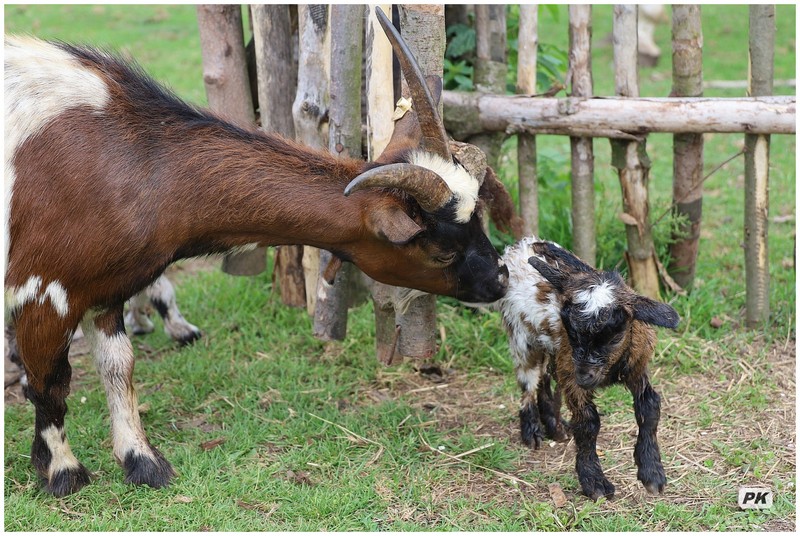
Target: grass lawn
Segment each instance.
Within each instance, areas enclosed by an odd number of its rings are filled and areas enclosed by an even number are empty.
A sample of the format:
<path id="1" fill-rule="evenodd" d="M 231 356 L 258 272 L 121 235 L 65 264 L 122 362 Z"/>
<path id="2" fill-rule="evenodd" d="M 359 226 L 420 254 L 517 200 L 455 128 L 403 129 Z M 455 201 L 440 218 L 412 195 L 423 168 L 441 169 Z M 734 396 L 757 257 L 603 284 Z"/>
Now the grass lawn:
<path id="1" fill-rule="evenodd" d="M 180 475 L 168 489 L 128 487 L 111 453 L 108 413 L 102 387 L 82 340 L 72 346 L 73 383 L 66 426 L 73 451 L 93 474 L 91 486 L 60 500 L 43 493 L 29 459 L 34 417 L 33 407 L 21 399 L 18 385 L 6 389 L 4 420 L 4 525 L 8 531 L 277 531 L 281 530 L 644 531 L 789 531 L 795 528 L 796 409 L 795 136 L 772 136 L 770 170 L 771 319 L 757 330 L 744 330 L 743 161 L 740 156 L 706 181 L 696 287 L 688 297 L 666 296 L 683 318 L 677 332 L 662 331 L 649 376 L 663 398 L 659 441 L 669 484 L 661 497 L 648 496 L 636 478 L 633 452 L 636 430 L 629 394 L 621 387 L 606 388 L 598 398 L 602 427 L 597 444 L 604 470 L 617 489 L 615 500 L 594 502 L 580 495 L 574 468 L 574 444 L 548 444 L 534 452 L 520 443 L 517 428 L 518 391 L 498 315 L 475 312 L 446 299 L 439 300 L 440 349 L 431 366 L 410 362 L 385 368 L 373 356 L 372 304 L 361 304 L 351 311 L 347 340 L 326 344 L 313 338 L 307 313 L 282 306 L 268 274 L 246 279 L 220 274 L 216 260 L 186 261 L 169 270 L 185 317 L 204 331 L 202 340 L 179 350 L 161 331 L 133 340 L 138 359 L 135 376 L 145 430 Z M 138 60 L 152 75 L 192 102 L 205 104 L 194 6 L 6 6 L 5 31 L 111 46 Z M 747 73 L 747 6 L 704 5 L 704 79 L 743 80 Z M 542 184 L 541 235 L 569 245 L 569 143 L 561 137 L 537 137 Z M 608 141 L 595 140 L 599 264 L 607 268 L 619 265 L 625 245 L 618 180 L 611 166 Z M 651 214 L 658 217 L 671 203 L 671 135 L 651 135 L 647 143 L 651 161 Z M 610 35 L 611 5 L 594 7 L 594 78 L 596 94 L 613 94 Z M 778 5 L 775 78 L 795 78 L 795 6 Z M 658 66 L 640 70 L 642 96 L 666 96 L 670 89 L 670 28 L 666 25 L 657 28 L 656 39 L 664 53 Z M 705 141 L 706 172 L 742 149 L 743 135 L 708 135 Z M 540 11 L 540 41 L 566 47 L 566 7 Z M 739 486 L 763 485 L 774 490 L 775 502 L 771 510 L 739 510 L 736 499 Z M 504 182 L 514 190 L 515 149 L 510 139 L 500 170 Z M 653 229 L 661 251 L 670 232 L 666 220 Z M 743 90 L 707 90 L 706 96 L 742 96 Z M 567 503 L 557 507 L 550 492 L 563 489 Z M 775 87 L 775 94 L 794 94 L 794 88 Z"/>

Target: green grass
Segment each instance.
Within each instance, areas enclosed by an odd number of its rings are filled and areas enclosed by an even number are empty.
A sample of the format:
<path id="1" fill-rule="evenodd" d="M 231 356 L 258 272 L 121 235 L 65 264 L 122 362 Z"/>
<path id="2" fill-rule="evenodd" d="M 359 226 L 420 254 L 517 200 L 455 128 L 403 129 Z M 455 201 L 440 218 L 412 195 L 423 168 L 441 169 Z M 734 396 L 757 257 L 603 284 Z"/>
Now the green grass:
<path id="1" fill-rule="evenodd" d="M 579 495 L 572 446 L 556 445 L 533 453 L 520 444 L 516 431 L 517 389 L 498 315 L 475 313 L 448 300 L 439 300 L 439 323 L 446 336 L 435 361 L 447 370 L 444 388 L 418 375 L 411 363 L 385 368 L 373 358 L 372 306 L 363 304 L 352 311 L 346 342 L 325 344 L 311 337 L 311 321 L 304 312 L 283 307 L 271 290 L 270 275 L 236 279 L 212 271 L 181 279 L 176 291 L 185 316 L 204 330 L 204 338 L 192 347 L 177 349 L 161 331 L 133 341 L 138 357 L 135 378 L 146 432 L 180 474 L 172 485 L 162 490 L 128 486 L 111 454 L 106 400 L 89 356 L 76 355 L 67 426 L 71 448 L 93 474 L 92 484 L 68 498 L 55 499 L 43 493 L 28 456 L 33 435 L 33 409 L 28 403 L 5 405 L 5 528 L 10 531 L 305 530 L 621 531 L 626 530 L 792 530 L 795 525 L 794 419 L 795 321 L 794 223 L 770 223 L 771 317 L 761 330 L 743 330 L 743 160 L 737 159 L 712 176 L 705 185 L 704 216 L 695 290 L 686 297 L 668 296 L 684 319 L 677 333 L 661 332 L 650 378 L 664 399 L 659 439 L 669 484 L 664 497 L 649 497 L 642 492 L 631 460 L 635 430 L 629 393 L 615 386 L 597 396 L 603 424 L 598 444 L 607 475 L 618 487 L 618 499 L 594 503 Z M 148 71 L 192 102 L 205 103 L 194 6 L 108 6 L 5 6 L 6 31 L 108 45 L 136 58 Z M 704 15 L 704 75 L 707 80 L 745 79 L 747 6 L 705 6 Z M 569 148 L 563 137 L 537 137 L 542 178 L 542 235 L 569 245 Z M 620 191 L 606 140 L 595 141 L 599 265 L 618 266 L 625 243 L 620 221 Z M 769 217 L 795 215 L 795 137 L 772 136 Z M 653 134 L 647 144 L 652 161 L 651 214 L 658 215 L 671 203 L 671 136 Z M 610 6 L 594 6 L 594 61 L 596 94 L 611 94 Z M 795 7 L 778 5 L 775 78 L 795 78 Z M 641 95 L 666 96 L 670 89 L 669 27 L 659 26 L 655 37 L 664 52 L 659 67 L 641 70 Z M 738 486 L 758 483 L 775 490 L 775 506 L 769 511 L 739 511 L 735 504 Z M 706 171 L 740 150 L 742 135 L 715 135 L 706 137 Z M 540 13 L 540 41 L 566 46 L 566 8 L 559 5 L 557 22 L 546 9 Z M 515 183 L 514 142 L 509 140 L 500 174 L 510 187 Z M 559 484 L 569 499 L 565 507 L 554 507 L 547 484 Z M 661 251 L 669 229 L 655 227 Z M 741 92 L 715 90 L 708 96 L 738 96 Z M 446 457 L 478 449 L 457 463 Z M 220 446 L 206 450 L 201 445 L 222 439 Z M 710 326 L 714 316 L 724 321 L 720 329 Z"/>

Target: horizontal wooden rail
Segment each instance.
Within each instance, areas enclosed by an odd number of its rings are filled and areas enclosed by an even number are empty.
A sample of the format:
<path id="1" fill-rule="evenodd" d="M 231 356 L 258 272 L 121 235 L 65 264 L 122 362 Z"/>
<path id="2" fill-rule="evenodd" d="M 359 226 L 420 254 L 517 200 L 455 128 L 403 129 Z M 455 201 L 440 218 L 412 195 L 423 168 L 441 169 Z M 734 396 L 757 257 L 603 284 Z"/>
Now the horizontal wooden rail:
<path id="1" fill-rule="evenodd" d="M 545 134 L 633 139 L 652 132 L 681 133 L 721 133 L 796 134 L 795 96 L 744 98 L 635 98 L 613 97 L 577 98 L 545 98 L 515 95 L 499 95 L 450 91 L 443 91 L 443 99 L 446 128 L 459 140 L 479 132 L 493 132 Z"/>

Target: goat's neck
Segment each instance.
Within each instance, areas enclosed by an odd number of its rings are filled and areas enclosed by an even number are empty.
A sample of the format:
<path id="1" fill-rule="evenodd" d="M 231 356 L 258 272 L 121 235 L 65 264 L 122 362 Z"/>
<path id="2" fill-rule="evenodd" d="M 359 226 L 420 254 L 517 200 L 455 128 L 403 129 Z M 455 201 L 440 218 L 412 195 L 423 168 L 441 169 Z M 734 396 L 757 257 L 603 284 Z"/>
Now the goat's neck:
<path id="1" fill-rule="evenodd" d="M 221 250 L 252 243 L 265 245 L 306 244 L 340 251 L 361 229 L 360 203 L 343 195 L 345 185 L 363 169 L 364 162 L 348 159 L 338 159 L 321 151 L 312 151 L 272 136 L 233 136 L 227 131 L 214 133 L 173 161 L 182 168 L 175 171 L 181 179 L 172 181 L 169 197 L 189 210 L 180 210 L 172 204 L 165 204 L 163 222 L 182 231 L 180 257 Z"/>

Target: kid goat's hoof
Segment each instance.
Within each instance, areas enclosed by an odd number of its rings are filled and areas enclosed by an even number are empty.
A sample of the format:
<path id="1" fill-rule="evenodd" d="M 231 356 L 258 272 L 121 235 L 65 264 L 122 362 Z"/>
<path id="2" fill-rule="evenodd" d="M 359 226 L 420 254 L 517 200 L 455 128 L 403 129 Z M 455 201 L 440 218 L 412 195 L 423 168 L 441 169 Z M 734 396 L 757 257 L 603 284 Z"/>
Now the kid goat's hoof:
<path id="1" fill-rule="evenodd" d="M 589 481 L 581 483 L 582 487 L 582 492 L 596 502 L 600 497 L 605 497 L 608 499 L 613 499 L 615 492 L 615 486 L 605 478 L 597 480 L 593 479 Z"/>

